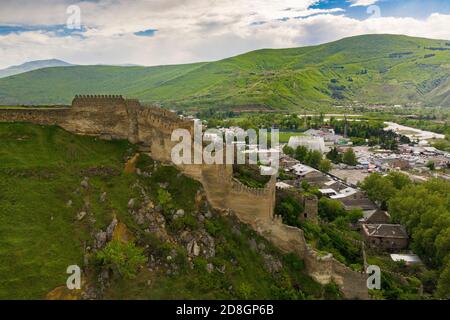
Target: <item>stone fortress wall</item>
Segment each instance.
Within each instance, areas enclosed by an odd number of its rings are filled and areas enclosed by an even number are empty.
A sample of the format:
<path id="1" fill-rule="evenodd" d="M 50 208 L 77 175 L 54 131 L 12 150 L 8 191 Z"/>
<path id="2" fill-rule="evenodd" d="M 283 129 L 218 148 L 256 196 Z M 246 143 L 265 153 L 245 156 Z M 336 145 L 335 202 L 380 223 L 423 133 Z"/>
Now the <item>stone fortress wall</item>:
<path id="1" fill-rule="evenodd" d="M 249 225 L 283 251 L 296 253 L 304 260 L 307 273 L 320 283 L 324 284 L 335 282 L 347 298 L 368 299 L 368 292 L 365 273 L 356 272 L 334 259 L 332 255 L 320 256 L 307 244 L 302 230 L 297 228 L 284 225 L 279 217 L 274 216 L 276 184 L 276 179 L 274 175 L 264 189 L 252 189 L 233 178 L 232 165 L 195 165 L 182 165 L 178 168 L 189 176 L 201 182 L 204 187 L 208 200 L 214 208 L 226 211 L 233 211 L 241 221 Z M 194 121 L 181 120 L 175 113 L 156 107 L 144 107 L 136 100 L 125 99 L 121 96 L 101 95 L 83 95 L 75 97 L 70 108 L 60 108 L 0 109 L 0 122 L 28 122 L 45 125 L 58 125 L 66 130 L 77 134 L 97 136 L 104 139 L 125 139 L 133 143 L 140 144 L 150 151 L 152 157 L 160 162 L 171 163 L 171 151 L 176 142 L 170 141 L 173 129 L 188 129 L 193 136 Z"/>

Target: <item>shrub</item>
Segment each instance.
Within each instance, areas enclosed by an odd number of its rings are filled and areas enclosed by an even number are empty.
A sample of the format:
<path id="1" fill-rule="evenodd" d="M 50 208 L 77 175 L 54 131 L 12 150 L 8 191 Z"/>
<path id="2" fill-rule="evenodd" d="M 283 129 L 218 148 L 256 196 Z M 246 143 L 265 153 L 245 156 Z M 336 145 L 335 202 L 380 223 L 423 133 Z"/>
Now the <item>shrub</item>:
<path id="1" fill-rule="evenodd" d="M 158 203 L 162 206 L 165 212 L 170 211 L 168 210 L 173 209 L 172 197 L 170 193 L 166 190 L 161 188 L 159 190 L 158 188 L 157 197 Z"/>
<path id="2" fill-rule="evenodd" d="M 197 229 L 198 225 L 198 221 L 197 220 L 194 216 L 190 214 L 187 214 L 182 217 L 176 219 L 172 221 L 171 226 L 174 230 L 174 231 L 178 231 L 187 228 L 193 230 Z"/>
<path id="3" fill-rule="evenodd" d="M 241 283 L 237 289 L 237 292 L 240 299 L 247 300 L 251 299 L 254 294 L 255 293 L 253 287 L 249 284 L 244 282 L 242 283 Z"/>
<path id="4" fill-rule="evenodd" d="M 118 273 L 122 277 L 130 279 L 134 278 L 140 266 L 147 261 L 146 257 L 143 254 L 143 249 L 135 246 L 133 242 L 125 243 L 117 240 L 113 240 L 103 249 L 97 253 L 97 259 L 101 265 L 109 268 L 113 270 L 113 272 Z"/>
<path id="5" fill-rule="evenodd" d="M 288 196 L 283 199 L 277 203 L 275 210 L 276 214 L 282 216 L 283 222 L 287 224 L 292 226 L 296 226 L 298 221 L 299 216 L 304 210 L 302 205 L 292 196 Z"/>
<path id="6" fill-rule="evenodd" d="M 328 300 L 336 300 L 340 298 L 341 296 L 341 294 L 337 285 L 333 283 L 330 283 L 324 286 L 324 298 Z"/>
<path id="7" fill-rule="evenodd" d="M 154 165 L 154 160 L 147 155 L 145 154 L 140 154 L 137 160 L 136 164 L 136 168 L 138 168 L 145 171 L 148 170 L 152 170 Z"/>

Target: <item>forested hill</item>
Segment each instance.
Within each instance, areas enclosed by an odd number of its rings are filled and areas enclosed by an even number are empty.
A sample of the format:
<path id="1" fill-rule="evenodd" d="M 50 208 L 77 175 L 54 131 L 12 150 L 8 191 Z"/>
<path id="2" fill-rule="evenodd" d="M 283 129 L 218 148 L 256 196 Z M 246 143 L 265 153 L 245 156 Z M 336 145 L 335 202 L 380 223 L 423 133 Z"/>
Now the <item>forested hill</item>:
<path id="1" fill-rule="evenodd" d="M 297 110 L 342 105 L 358 102 L 373 104 L 417 104 L 450 107 L 450 40 L 433 40 L 393 35 L 366 35 L 343 39 L 338 41 L 317 46 L 287 49 L 272 49 L 260 50 L 215 62 L 180 65 L 149 67 L 85 66 L 48 68 L 0 79 L 0 105 L 69 104 L 75 94 L 122 94 L 128 97 L 137 98 L 146 103 L 156 103 L 168 108 L 181 109 L 194 109 L 214 107 L 222 110 L 227 107 L 260 107 Z"/>

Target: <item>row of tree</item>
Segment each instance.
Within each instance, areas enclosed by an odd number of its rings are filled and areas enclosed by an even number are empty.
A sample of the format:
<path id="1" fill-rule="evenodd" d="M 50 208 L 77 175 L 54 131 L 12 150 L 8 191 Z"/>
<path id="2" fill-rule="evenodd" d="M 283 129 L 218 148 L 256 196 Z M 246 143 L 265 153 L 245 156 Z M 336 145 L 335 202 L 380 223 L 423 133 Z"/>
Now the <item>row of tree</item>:
<path id="1" fill-rule="evenodd" d="M 327 172 L 331 171 L 332 167 L 332 163 L 338 164 L 342 163 L 346 164 L 350 166 L 356 166 L 358 163 L 356 155 L 352 148 L 347 149 L 344 153 L 340 153 L 335 146 L 326 156 L 324 160 L 322 154 L 318 151 L 308 150 L 308 148 L 304 146 L 298 146 L 295 150 L 287 145 L 283 149 L 284 153 L 294 158 L 302 163 L 310 166 L 319 170 L 323 172 Z"/>
<path id="2" fill-rule="evenodd" d="M 370 146 L 378 145 L 384 149 L 397 151 L 399 142 L 408 144 L 412 142 L 405 136 L 399 135 L 392 131 L 384 131 L 385 124 L 381 121 L 343 121 L 335 119 L 330 119 L 330 124 L 334 129 L 337 134 L 348 135 L 356 145 L 364 144 L 366 140 Z"/>
<path id="3" fill-rule="evenodd" d="M 441 179 L 433 179 L 425 183 L 415 184 L 405 175 L 400 173 L 391 173 L 386 176 L 378 174 L 373 174 L 365 179 L 361 185 L 371 199 L 377 202 L 385 209 L 389 210 L 394 222 L 405 225 L 412 239 L 411 245 L 413 249 L 424 261 L 430 267 L 436 270 L 436 292 L 438 297 L 450 299 L 450 183 Z"/>
<path id="4" fill-rule="evenodd" d="M 304 146 L 298 146 L 295 150 L 287 145 L 283 149 L 284 153 L 294 158 L 302 163 L 324 172 L 329 172 L 332 168 L 332 162 L 328 159 L 323 159 L 322 153 L 318 151 L 312 150 L 308 150 L 308 148 Z"/>

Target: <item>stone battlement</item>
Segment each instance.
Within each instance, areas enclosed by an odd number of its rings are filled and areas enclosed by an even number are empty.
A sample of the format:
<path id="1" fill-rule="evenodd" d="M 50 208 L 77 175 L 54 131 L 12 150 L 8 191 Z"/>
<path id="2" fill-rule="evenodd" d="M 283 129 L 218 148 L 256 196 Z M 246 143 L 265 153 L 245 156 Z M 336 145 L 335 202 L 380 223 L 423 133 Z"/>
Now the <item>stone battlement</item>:
<path id="1" fill-rule="evenodd" d="M 126 100 L 120 95 L 76 95 L 72 102 L 72 107 L 80 107 L 96 105 L 101 105 L 105 107 L 118 106 L 124 105 Z"/>
<path id="2" fill-rule="evenodd" d="M 76 95 L 74 99 L 75 100 L 83 100 L 87 101 L 90 100 L 109 99 L 114 99 L 123 101 L 125 100 L 122 95 Z"/>
<path id="3" fill-rule="evenodd" d="M 264 188 L 253 188 L 245 185 L 241 182 L 235 178 L 232 178 L 232 185 L 233 191 L 249 193 L 255 196 L 260 196 L 262 197 L 269 196 L 271 192 L 271 185 L 276 181 L 275 176 L 272 176 L 271 180 L 268 182 Z"/>

